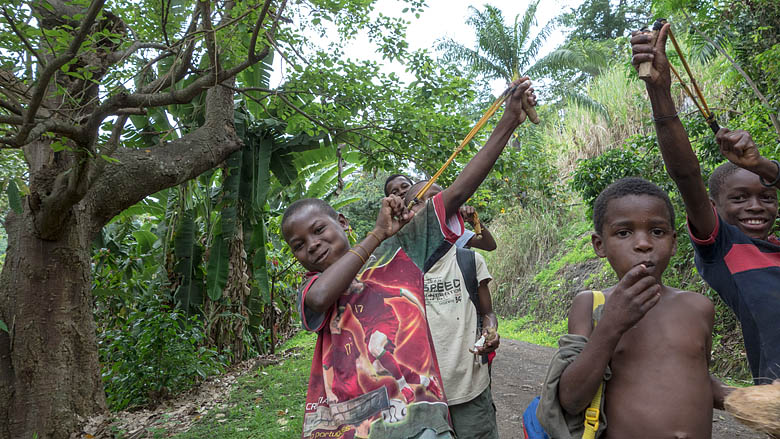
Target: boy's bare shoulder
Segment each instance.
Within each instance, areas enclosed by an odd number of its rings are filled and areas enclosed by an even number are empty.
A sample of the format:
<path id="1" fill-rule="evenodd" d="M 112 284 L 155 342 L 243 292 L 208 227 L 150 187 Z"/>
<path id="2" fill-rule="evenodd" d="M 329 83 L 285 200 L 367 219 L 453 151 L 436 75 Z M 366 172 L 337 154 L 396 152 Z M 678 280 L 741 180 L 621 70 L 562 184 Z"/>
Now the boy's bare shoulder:
<path id="1" fill-rule="evenodd" d="M 713 316 L 715 310 L 713 302 L 706 296 L 699 293 L 667 287 L 670 299 L 674 300 L 676 306 L 686 306 L 691 308 L 706 315 L 712 314 Z"/>
<path id="2" fill-rule="evenodd" d="M 576 334 L 589 336 L 592 331 L 592 316 L 593 294 L 592 290 L 586 290 L 578 293 L 574 298 L 569 312 L 568 321 L 568 330 L 569 334 Z"/>

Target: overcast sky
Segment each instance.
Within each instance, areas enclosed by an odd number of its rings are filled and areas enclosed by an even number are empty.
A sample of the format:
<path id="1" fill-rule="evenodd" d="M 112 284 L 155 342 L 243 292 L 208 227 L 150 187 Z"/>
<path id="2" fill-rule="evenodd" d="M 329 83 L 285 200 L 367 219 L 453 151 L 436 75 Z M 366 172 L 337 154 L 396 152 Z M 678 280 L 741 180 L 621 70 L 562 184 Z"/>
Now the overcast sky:
<path id="1" fill-rule="evenodd" d="M 474 32 L 465 22 L 470 14 L 469 5 L 481 9 L 485 3 L 489 3 L 499 8 L 503 13 L 506 23 L 513 23 L 515 15 L 524 13 L 531 0 L 495 0 L 490 2 L 477 2 L 466 0 L 427 0 L 428 5 L 418 19 L 412 18 L 407 30 L 407 40 L 411 50 L 434 47 L 435 41 L 441 38 L 451 38 L 468 47 L 475 47 Z M 563 11 L 580 4 L 583 0 L 543 0 L 537 10 L 537 25 L 541 26 L 550 21 Z M 374 59 L 380 62 L 382 57 L 374 54 L 375 47 L 369 43 L 366 38 L 359 38 L 347 48 L 346 53 L 349 58 Z M 376 10 L 388 16 L 400 16 L 404 5 L 398 0 L 379 0 Z M 541 54 L 542 56 L 556 47 L 565 39 L 560 29 L 549 36 Z M 284 66 L 280 58 L 276 57 L 274 72 L 271 78 L 271 86 L 279 86 L 283 79 Z M 388 71 L 394 71 L 402 78 L 408 77 L 402 66 L 385 63 Z M 503 88 L 503 84 L 498 83 L 494 85 L 496 93 Z"/>

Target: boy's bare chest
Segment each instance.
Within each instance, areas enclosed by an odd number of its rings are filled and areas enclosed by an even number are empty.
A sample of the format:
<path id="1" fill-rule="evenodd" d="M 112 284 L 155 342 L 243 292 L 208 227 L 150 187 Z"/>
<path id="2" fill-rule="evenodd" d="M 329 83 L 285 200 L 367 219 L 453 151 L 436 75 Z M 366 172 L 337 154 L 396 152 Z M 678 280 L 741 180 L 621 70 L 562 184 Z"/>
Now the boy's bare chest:
<path id="1" fill-rule="evenodd" d="M 699 359 L 708 358 L 707 347 L 710 337 L 708 325 L 704 319 L 694 313 L 684 311 L 669 304 L 661 302 L 647 313 L 639 322 L 623 334 L 615 350 L 613 361 L 622 357 L 639 358 L 663 356 L 665 358 L 681 356 Z"/>

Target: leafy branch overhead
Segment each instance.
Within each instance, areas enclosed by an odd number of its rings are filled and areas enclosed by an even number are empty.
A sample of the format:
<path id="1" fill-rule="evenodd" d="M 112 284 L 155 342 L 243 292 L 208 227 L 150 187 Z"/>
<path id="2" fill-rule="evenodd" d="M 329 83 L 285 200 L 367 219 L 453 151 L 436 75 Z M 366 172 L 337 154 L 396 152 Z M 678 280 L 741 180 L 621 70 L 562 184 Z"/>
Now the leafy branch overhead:
<path id="1" fill-rule="evenodd" d="M 175 15 L 162 11 L 163 43 L 146 27 L 130 27 L 123 18 L 130 12 L 115 5 L 113 10 L 106 9 L 105 0 L 95 0 L 88 4 L 80 1 L 37 3 L 29 7 L 21 4 L 3 6 L 2 12 L 4 36 L 13 35 L 0 56 L 0 148 L 32 148 L 35 155 L 46 156 L 53 150 L 56 164 L 40 166 L 50 169 L 45 181 L 38 181 L 33 174 L 30 205 L 43 236 L 55 236 L 58 222 L 51 219 L 95 190 L 97 180 L 104 180 L 103 186 L 116 186 L 116 173 L 103 172 L 120 161 L 131 162 L 140 158 L 136 151 L 127 151 L 134 145 L 126 144 L 126 123 L 131 116 L 146 115 L 155 108 L 191 102 L 206 90 L 253 66 L 268 55 L 285 3 L 269 0 L 253 5 L 229 3 L 213 5 L 209 2 L 179 2 L 168 7 L 177 9 L 176 18 L 187 22 L 177 23 L 166 22 Z M 209 138 L 240 145 L 230 125 L 218 122 L 232 116 L 232 104 L 226 99 L 218 100 L 215 95 L 203 128 L 171 141 L 165 148 L 147 151 L 147 158 L 155 157 L 164 162 L 165 153 L 171 154 L 178 148 Z M 149 187 L 129 192 L 121 202 L 97 207 L 106 216 L 111 216 L 148 193 Z M 182 182 L 204 167 L 173 178 Z M 35 190 L 38 184 L 47 188 L 42 194 Z"/>

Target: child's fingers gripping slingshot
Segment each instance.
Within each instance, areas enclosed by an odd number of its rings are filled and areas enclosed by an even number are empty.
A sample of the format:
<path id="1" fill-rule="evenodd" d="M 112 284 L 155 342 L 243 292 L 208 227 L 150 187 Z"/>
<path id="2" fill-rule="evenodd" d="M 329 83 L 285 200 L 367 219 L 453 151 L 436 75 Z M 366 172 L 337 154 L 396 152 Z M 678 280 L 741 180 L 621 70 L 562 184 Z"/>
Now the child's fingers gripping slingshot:
<path id="1" fill-rule="evenodd" d="M 477 133 L 495 113 L 505 100 L 512 96 L 515 92 L 524 82 L 514 83 L 503 92 L 487 110 L 482 117 L 465 137 L 443 165 L 419 191 L 406 208 L 410 209 L 421 200 L 424 195 L 465 146 L 470 142 Z M 523 109 L 528 117 L 534 124 L 538 124 L 540 121 L 533 105 L 529 102 L 524 90 L 522 97 Z M 480 227 L 477 219 L 475 223 L 475 228 Z M 520 78 L 523 81 L 528 81 L 528 77 Z"/>
<path id="2" fill-rule="evenodd" d="M 666 34 L 671 40 L 674 47 L 695 91 L 695 95 L 683 80 L 678 72 L 670 62 L 669 65 L 670 69 L 681 85 L 686 94 L 690 97 L 712 131 L 717 134 L 720 128 L 703 95 L 696 81 L 673 33 L 670 26 L 665 19 L 658 19 L 654 24 L 651 31 L 645 28 L 639 33 L 649 35 L 650 39 L 647 43 L 655 47 L 658 37 L 663 35 L 662 32 L 666 27 Z M 640 63 L 638 70 L 640 78 L 646 80 L 652 77 L 655 71 L 651 60 Z M 661 38 L 661 44 L 665 44 L 665 38 Z"/>

